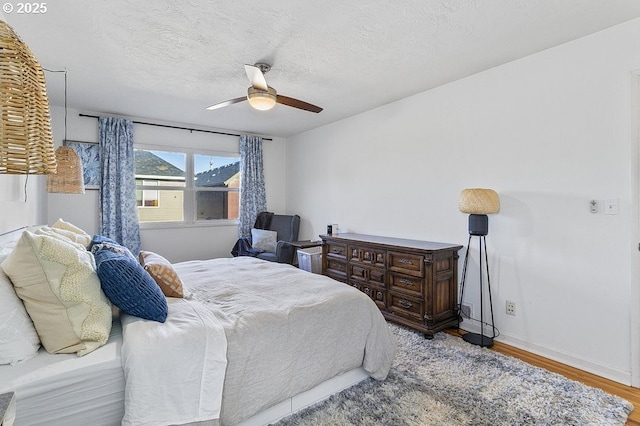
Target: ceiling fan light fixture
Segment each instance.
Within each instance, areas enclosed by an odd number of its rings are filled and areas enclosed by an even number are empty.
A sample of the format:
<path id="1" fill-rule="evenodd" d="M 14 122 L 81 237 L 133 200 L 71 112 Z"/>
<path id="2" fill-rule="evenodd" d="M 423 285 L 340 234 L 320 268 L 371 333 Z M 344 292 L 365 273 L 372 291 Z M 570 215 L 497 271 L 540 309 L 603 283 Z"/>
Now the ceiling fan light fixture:
<path id="1" fill-rule="evenodd" d="M 277 97 L 275 89 L 268 87 L 268 90 L 266 91 L 253 87 L 249 87 L 247 97 L 249 104 L 255 109 L 263 111 L 269 110 L 273 108 L 276 103 Z"/>

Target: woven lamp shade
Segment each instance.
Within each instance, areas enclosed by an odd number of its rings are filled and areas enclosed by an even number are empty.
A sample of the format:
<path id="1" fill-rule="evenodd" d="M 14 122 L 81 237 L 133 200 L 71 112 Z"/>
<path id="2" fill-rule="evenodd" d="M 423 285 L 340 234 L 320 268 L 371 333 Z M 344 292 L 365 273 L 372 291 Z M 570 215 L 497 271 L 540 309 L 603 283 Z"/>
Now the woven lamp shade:
<path id="1" fill-rule="evenodd" d="M 497 213 L 500 208 L 500 203 L 498 194 L 493 189 L 475 188 L 471 188 L 462 190 L 459 197 L 458 206 L 459 210 L 464 213 L 483 215 Z"/>
<path id="2" fill-rule="evenodd" d="M 57 173 L 47 175 L 47 188 L 48 192 L 61 193 L 69 193 L 76 194 L 85 192 L 84 186 L 83 169 L 80 159 L 72 147 L 61 146 L 56 149 L 55 154 L 57 165 Z"/>
<path id="3" fill-rule="evenodd" d="M 39 63 L 28 47 L 16 34 L 8 24 L 0 20 L 0 174 L 46 174 L 55 173 L 56 167 L 50 120 L 50 114 L 44 73 Z"/>

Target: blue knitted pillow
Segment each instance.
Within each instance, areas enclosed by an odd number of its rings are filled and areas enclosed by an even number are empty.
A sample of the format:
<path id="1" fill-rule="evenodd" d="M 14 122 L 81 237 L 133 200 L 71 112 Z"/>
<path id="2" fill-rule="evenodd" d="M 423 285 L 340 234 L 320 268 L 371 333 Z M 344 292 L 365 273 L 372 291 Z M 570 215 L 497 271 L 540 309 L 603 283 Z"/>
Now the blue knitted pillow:
<path id="1" fill-rule="evenodd" d="M 93 235 L 92 239 L 87 249 L 90 251 L 93 251 L 93 247 L 98 244 L 106 243 L 110 243 L 116 245 L 120 245 L 119 243 L 114 240 L 104 236 L 100 235 Z"/>
<path id="2" fill-rule="evenodd" d="M 118 307 L 125 313 L 145 319 L 161 322 L 165 322 L 168 311 L 167 301 L 161 290 L 150 275 L 145 271 L 129 250 L 119 244 L 105 241 L 92 245 L 91 250 L 95 257 L 97 273 L 103 291 L 110 301 Z"/>

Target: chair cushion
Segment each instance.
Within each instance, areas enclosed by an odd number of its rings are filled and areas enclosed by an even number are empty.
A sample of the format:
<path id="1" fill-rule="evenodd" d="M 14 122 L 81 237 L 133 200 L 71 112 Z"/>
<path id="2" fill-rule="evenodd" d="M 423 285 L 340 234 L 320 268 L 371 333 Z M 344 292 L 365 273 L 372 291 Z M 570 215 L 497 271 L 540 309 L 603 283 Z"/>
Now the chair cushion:
<path id="1" fill-rule="evenodd" d="M 274 262 L 278 262 L 278 258 L 275 252 L 265 252 L 257 255 L 256 257 L 260 259 L 269 261 Z"/>
<path id="2" fill-rule="evenodd" d="M 252 247 L 255 249 L 259 249 L 265 252 L 275 252 L 277 243 L 277 232 L 268 230 L 263 230 L 254 228 L 251 230 L 252 234 Z"/>

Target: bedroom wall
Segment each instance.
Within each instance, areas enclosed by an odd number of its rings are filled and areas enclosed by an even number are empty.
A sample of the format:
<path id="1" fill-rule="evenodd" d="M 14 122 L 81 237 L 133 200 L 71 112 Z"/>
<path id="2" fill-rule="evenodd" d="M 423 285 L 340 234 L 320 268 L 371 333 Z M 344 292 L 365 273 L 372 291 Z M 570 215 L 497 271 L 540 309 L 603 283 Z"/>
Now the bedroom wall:
<path id="1" fill-rule="evenodd" d="M 144 250 L 154 251 L 163 255 L 172 262 L 219 257 L 230 257 L 230 251 L 237 238 L 237 225 L 215 225 L 207 225 L 185 227 L 175 226 L 141 230 L 142 245 Z M 153 146 L 181 147 L 212 150 L 219 152 L 239 152 L 239 138 L 199 132 L 195 132 L 134 124 L 134 139 L 136 143 Z M 48 204 L 45 221 L 50 224 L 59 218 L 63 218 L 81 227 L 91 233 L 99 233 L 99 190 L 86 190 L 84 194 L 45 194 Z M 274 141 L 265 141 L 263 146 L 265 167 L 265 175 L 268 209 L 277 212 L 285 212 L 285 195 L 286 173 L 285 169 L 286 145 L 284 139 L 274 137 Z M 98 139 L 97 119 L 79 117 L 80 111 L 69 109 L 67 116 L 67 139 L 95 143 Z M 64 108 L 53 106 L 52 111 L 52 123 L 56 147 L 61 144 L 64 138 Z M 185 127 L 194 127 L 186 124 L 173 123 L 162 123 Z M 149 119 L 138 119 L 134 120 L 159 123 Z M 95 115 L 99 114 L 83 111 L 83 113 Z"/>
<path id="2" fill-rule="evenodd" d="M 26 226 L 44 223 L 46 216 L 46 180 L 44 176 L 40 175 L 20 176 L 22 175 L 0 175 L 0 234 L 12 230 Z"/>
<path id="3" fill-rule="evenodd" d="M 635 126 L 633 70 L 640 68 L 640 19 L 622 25 L 291 138 L 288 142 L 287 209 L 302 215 L 301 238 L 315 238 L 326 231 L 326 223 L 338 223 L 342 231 L 467 244 L 467 217 L 456 209 L 459 190 L 469 187 L 493 187 L 501 195 L 501 212 L 490 217 L 490 232 L 487 239 L 496 324 L 501 334 L 498 339 L 624 383 L 631 383 L 633 342 L 630 325 L 638 306 L 632 286 L 637 286 L 637 259 L 638 225 L 637 208 L 638 181 L 637 147 L 632 134 Z M 473 305 L 475 316 L 479 316 L 477 243 L 472 243 L 472 260 L 465 302 Z M 618 199 L 619 215 L 590 214 L 589 200 Z M 516 316 L 505 315 L 505 300 L 516 302 Z M 476 324 L 464 323 L 464 328 L 475 328 Z"/>

